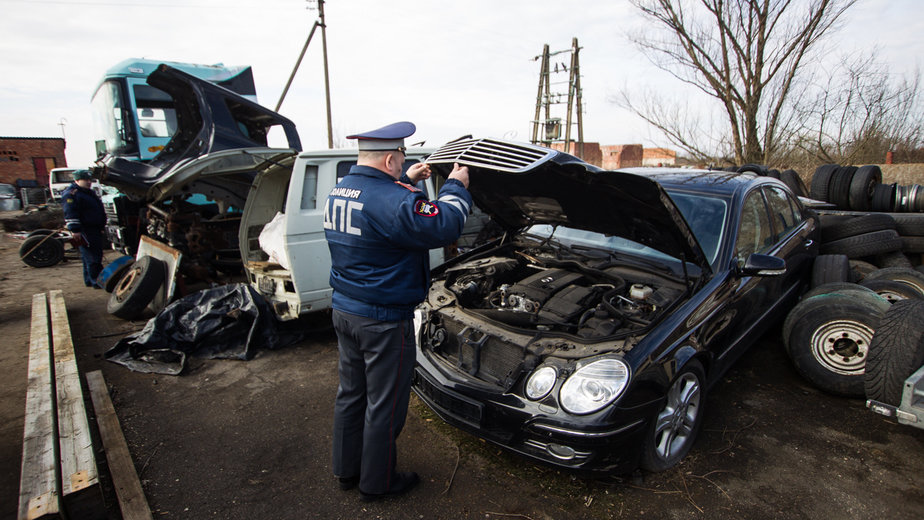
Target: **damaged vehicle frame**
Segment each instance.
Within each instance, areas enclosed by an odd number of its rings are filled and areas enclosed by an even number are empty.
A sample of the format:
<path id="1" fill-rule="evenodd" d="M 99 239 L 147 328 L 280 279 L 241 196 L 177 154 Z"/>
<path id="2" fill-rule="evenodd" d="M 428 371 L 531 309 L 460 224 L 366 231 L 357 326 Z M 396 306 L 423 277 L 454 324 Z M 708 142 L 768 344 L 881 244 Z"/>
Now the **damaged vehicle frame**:
<path id="1" fill-rule="evenodd" d="M 812 261 L 817 252 L 816 223 L 783 183 L 767 177 L 692 170 L 639 169 L 633 172 L 605 172 L 570 155 L 532 145 L 482 139 L 449 143 L 427 158 L 435 174 L 445 176 L 455 162 L 469 166 L 474 203 L 507 230 L 503 237 L 435 268 L 428 298 L 418 310 L 418 350 L 413 389 L 446 422 L 513 451 L 549 465 L 587 473 L 627 473 L 639 466 L 654 472 L 673 467 L 688 453 L 702 422 L 706 392 L 744 351 L 787 312 L 809 280 Z"/>
<path id="2" fill-rule="evenodd" d="M 220 274 L 236 274 L 242 270 L 238 238 L 241 215 L 256 172 L 279 160 L 285 160 L 300 151 L 301 145 L 294 123 L 282 116 L 229 90 L 166 65 L 160 65 L 148 78 L 148 83 L 170 95 L 176 111 L 177 129 L 165 148 L 148 163 L 107 154 L 97 161 L 97 174 L 103 183 L 118 188 L 124 195 L 113 202 L 118 208 L 114 243 L 139 243 L 135 267 L 116 285 L 108 309 L 114 314 L 128 317 L 139 312 L 149 303 L 157 311 L 169 302 L 175 293 L 185 294 L 188 285 L 215 281 Z M 274 126 L 282 129 L 289 148 L 268 148 L 267 134 Z M 160 264 L 165 264 L 162 280 L 155 284 Z"/>

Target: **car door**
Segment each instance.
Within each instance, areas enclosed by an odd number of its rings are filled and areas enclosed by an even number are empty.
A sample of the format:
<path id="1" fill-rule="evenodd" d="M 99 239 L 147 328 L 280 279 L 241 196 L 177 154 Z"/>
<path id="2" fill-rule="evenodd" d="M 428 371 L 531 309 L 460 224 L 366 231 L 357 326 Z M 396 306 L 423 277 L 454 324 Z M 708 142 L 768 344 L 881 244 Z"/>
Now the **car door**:
<path id="1" fill-rule="evenodd" d="M 787 272 L 778 277 L 777 283 L 779 287 L 778 305 L 787 307 L 794 302 L 799 292 L 810 276 L 812 262 L 819 246 L 814 239 L 814 221 L 805 219 L 797 201 L 781 187 L 770 185 L 763 188 L 775 235 L 775 245 L 770 253 L 786 261 Z"/>

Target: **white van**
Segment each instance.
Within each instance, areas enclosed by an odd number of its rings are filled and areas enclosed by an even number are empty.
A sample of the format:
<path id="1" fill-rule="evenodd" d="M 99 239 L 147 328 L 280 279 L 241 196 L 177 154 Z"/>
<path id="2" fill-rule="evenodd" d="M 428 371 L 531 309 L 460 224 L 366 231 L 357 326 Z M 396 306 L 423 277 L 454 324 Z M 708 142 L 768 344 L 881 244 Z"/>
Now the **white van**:
<path id="1" fill-rule="evenodd" d="M 72 174 L 79 169 L 71 168 L 61 167 L 63 168 L 53 168 L 49 173 L 49 186 L 53 200 L 60 201 L 62 192 L 73 182 Z M 98 180 L 94 178 L 91 184 L 91 188 L 97 195 L 102 196 L 103 191 L 102 186 Z"/>

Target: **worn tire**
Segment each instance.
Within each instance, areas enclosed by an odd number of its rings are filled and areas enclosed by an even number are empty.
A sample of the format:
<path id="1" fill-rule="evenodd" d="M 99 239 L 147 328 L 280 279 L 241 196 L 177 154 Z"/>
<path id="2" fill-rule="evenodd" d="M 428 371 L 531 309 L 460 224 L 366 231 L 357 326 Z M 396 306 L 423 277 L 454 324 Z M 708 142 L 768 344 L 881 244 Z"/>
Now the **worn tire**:
<path id="1" fill-rule="evenodd" d="M 834 172 L 840 166 L 836 164 L 825 164 L 816 169 L 812 177 L 810 189 L 810 195 L 812 199 L 824 201 L 829 201 L 829 186 L 830 180 Z"/>
<path id="2" fill-rule="evenodd" d="M 842 294 L 850 294 L 857 293 L 863 295 L 875 294 L 875 292 L 868 288 L 858 284 L 849 282 L 831 282 L 813 288 L 805 293 L 800 299 L 805 300 L 819 295 L 835 293 Z"/>
<path id="3" fill-rule="evenodd" d="M 882 318 L 871 343 L 864 377 L 866 397 L 878 401 L 896 406 L 900 405 L 905 380 L 924 364 L 924 300 L 905 300 L 892 305 Z"/>
<path id="4" fill-rule="evenodd" d="M 826 243 L 844 238 L 882 230 L 896 229 L 896 223 L 892 216 L 880 213 L 871 213 L 844 219 L 837 219 L 822 229 L 822 241 Z"/>
<path id="5" fill-rule="evenodd" d="M 640 464 L 643 469 L 652 472 L 664 471 L 674 466 L 687 455 L 694 442 L 702 424 L 706 399 L 705 375 L 702 365 L 694 358 L 684 365 L 672 382 L 665 401 L 657 415 L 650 421 L 643 444 Z"/>
<path id="6" fill-rule="evenodd" d="M 55 234 L 57 231 L 51 229 L 39 228 L 41 229 L 36 229 L 32 231 L 27 234 L 26 239 L 34 236 L 45 236 Z"/>
<path id="7" fill-rule="evenodd" d="M 906 267 L 891 267 L 876 270 L 868 274 L 865 278 L 867 280 L 890 280 L 902 283 L 911 287 L 924 297 L 924 275 L 914 269 Z"/>
<path id="8" fill-rule="evenodd" d="M 109 293 L 113 292 L 122 278 L 131 268 L 134 263 L 134 259 L 120 266 L 112 273 L 110 277 L 106 279 L 104 284 L 100 285 Z"/>
<path id="9" fill-rule="evenodd" d="M 850 268 L 847 256 L 838 254 L 834 255 L 820 255 L 816 257 L 813 264 L 811 284 L 812 288 L 834 282 L 847 282 L 849 278 Z"/>
<path id="10" fill-rule="evenodd" d="M 786 350 L 800 375 L 822 390 L 835 394 L 858 397 L 864 394 L 864 370 L 868 348 L 879 321 L 890 305 L 879 296 L 856 293 L 846 294 L 830 293 L 803 300 L 794 307 L 784 322 L 784 342 Z"/>
<path id="11" fill-rule="evenodd" d="M 881 169 L 876 165 L 866 165 L 858 168 L 854 174 L 850 184 L 848 197 L 850 207 L 855 210 L 865 211 L 870 209 L 875 187 L 881 183 L 882 177 Z"/>
<path id="12" fill-rule="evenodd" d="M 753 173 L 759 176 L 766 176 L 767 172 L 767 166 L 750 163 L 737 167 L 737 173 Z"/>
<path id="13" fill-rule="evenodd" d="M 64 257 L 64 246 L 59 240 L 52 236 L 46 235 L 37 235 L 27 238 L 22 244 L 19 250 L 19 254 L 22 261 L 31 267 L 40 268 L 53 266 L 59 263 Z"/>
<path id="14" fill-rule="evenodd" d="M 913 299 L 922 299 L 924 296 L 918 293 L 914 288 L 896 281 L 884 279 L 876 280 L 867 279 L 860 282 L 861 285 L 872 290 L 878 295 L 892 304 L 902 300 Z"/>
<path id="15" fill-rule="evenodd" d="M 786 184 L 795 195 L 804 197 L 808 196 L 808 191 L 805 184 L 797 172 L 791 169 L 787 169 L 780 173 L 780 180 Z"/>
<path id="16" fill-rule="evenodd" d="M 821 254 L 843 254 L 851 258 L 861 258 L 900 250 L 902 245 L 901 239 L 895 230 L 882 230 L 845 238 L 825 243 L 821 247 Z"/>
<path id="17" fill-rule="evenodd" d="M 884 268 L 901 267 L 908 268 L 913 265 L 907 256 L 900 250 L 877 255 L 872 258 L 872 262 L 880 268 Z"/>
<path id="18" fill-rule="evenodd" d="M 896 187 L 895 183 L 891 184 L 879 184 L 875 185 L 871 203 L 871 210 L 878 212 L 890 212 L 894 211 Z"/>
<path id="19" fill-rule="evenodd" d="M 902 251 L 906 253 L 919 254 L 924 252 L 924 237 L 908 237 L 905 236 L 901 237 L 902 247 Z"/>
<path id="20" fill-rule="evenodd" d="M 912 213 L 908 214 L 894 213 L 892 215 L 896 225 L 896 229 L 900 235 L 909 237 L 914 236 L 924 236 L 924 214 Z"/>
<path id="21" fill-rule="evenodd" d="M 165 280 L 165 263 L 150 256 L 143 256 L 136 261 L 120 280 L 110 296 L 107 307 L 109 313 L 123 319 L 130 320 L 139 316 L 154 298 Z"/>
<path id="22" fill-rule="evenodd" d="M 837 169 L 834 173 L 829 183 L 829 202 L 834 203 L 839 209 L 850 209 L 850 203 L 849 196 L 851 183 L 854 175 L 857 170 L 856 166 L 844 166 Z"/>
<path id="23" fill-rule="evenodd" d="M 860 281 L 865 278 L 867 274 L 880 268 L 869 262 L 861 260 L 849 260 L 850 270 L 850 281 L 855 283 Z"/>

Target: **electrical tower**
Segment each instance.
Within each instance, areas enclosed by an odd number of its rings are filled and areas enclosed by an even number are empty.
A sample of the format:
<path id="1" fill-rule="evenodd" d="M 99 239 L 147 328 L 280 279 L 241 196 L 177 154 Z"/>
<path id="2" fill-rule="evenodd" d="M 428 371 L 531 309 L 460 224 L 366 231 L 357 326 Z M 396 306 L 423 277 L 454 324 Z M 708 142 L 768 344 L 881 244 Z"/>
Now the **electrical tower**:
<path id="1" fill-rule="evenodd" d="M 550 52 L 548 43 L 544 45 L 543 55 L 534 57 L 534 61 L 541 59 L 540 75 L 537 96 L 535 115 L 533 122 L 531 143 L 550 146 L 554 143 L 563 143 L 563 151 L 573 153 L 579 157 L 583 157 L 582 92 L 580 83 L 579 46 L 576 36 L 572 41 L 572 48 L 565 50 Z M 564 137 L 562 137 L 562 121 L 560 116 L 553 117 L 552 105 L 563 105 L 567 105 L 564 126 Z M 551 57 L 570 53 L 570 60 L 551 63 Z M 575 111 L 576 114 L 577 139 L 573 141 L 571 132 Z M 575 150 L 571 150 L 571 142 L 577 143 Z M 561 79 L 565 74 L 569 75 L 567 81 Z"/>

